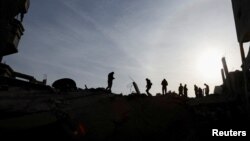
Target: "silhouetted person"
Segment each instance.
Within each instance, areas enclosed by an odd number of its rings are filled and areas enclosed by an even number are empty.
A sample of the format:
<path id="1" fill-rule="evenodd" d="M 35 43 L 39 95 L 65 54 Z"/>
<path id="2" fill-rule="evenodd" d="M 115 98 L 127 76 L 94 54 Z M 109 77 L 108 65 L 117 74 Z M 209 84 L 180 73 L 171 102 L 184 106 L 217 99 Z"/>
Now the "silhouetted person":
<path id="1" fill-rule="evenodd" d="M 197 86 L 195 85 L 194 84 L 194 89 L 196 98 L 200 97 L 199 96 L 199 91 Z"/>
<path id="2" fill-rule="evenodd" d="M 186 83 L 184 86 L 184 96 L 187 97 L 188 93 L 188 89 Z"/>
<path id="3" fill-rule="evenodd" d="M 181 83 L 180 84 L 178 91 L 179 89 L 179 95 L 182 96 L 183 96 L 183 87 Z"/>
<path id="4" fill-rule="evenodd" d="M 199 87 L 198 92 L 199 97 L 203 97 L 203 92 L 201 87 L 200 89 Z"/>
<path id="5" fill-rule="evenodd" d="M 150 90 L 152 85 L 151 81 L 147 78 L 146 79 L 146 92 L 150 97 L 151 93 L 150 95 L 149 91 Z"/>
<path id="6" fill-rule="evenodd" d="M 209 87 L 206 83 L 204 84 L 206 88 L 205 89 L 205 95 L 208 96 L 209 94 Z"/>
<path id="7" fill-rule="evenodd" d="M 162 93 L 163 95 L 167 93 L 167 87 L 168 83 L 165 78 L 164 80 L 163 78 L 162 84 L 161 82 L 162 88 Z"/>
<path id="8" fill-rule="evenodd" d="M 112 72 L 108 74 L 108 85 L 106 89 L 107 91 L 108 89 L 111 93 L 112 83 L 113 83 L 113 79 L 115 79 L 114 76 L 114 72 Z"/>

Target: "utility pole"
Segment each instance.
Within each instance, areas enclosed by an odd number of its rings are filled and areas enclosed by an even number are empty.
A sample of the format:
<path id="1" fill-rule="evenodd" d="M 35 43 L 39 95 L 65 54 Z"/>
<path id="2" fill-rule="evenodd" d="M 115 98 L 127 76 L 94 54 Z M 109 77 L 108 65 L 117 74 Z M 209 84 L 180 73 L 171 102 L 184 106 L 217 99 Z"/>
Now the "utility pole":
<path id="1" fill-rule="evenodd" d="M 244 86 L 245 100 L 246 98 L 245 103 L 246 101 L 245 105 L 246 103 L 246 109 L 248 113 L 248 116 L 250 116 L 249 106 L 248 87 L 247 71 L 247 68 L 245 59 L 245 55 L 244 50 L 243 43 L 239 43 L 241 55 L 242 63 L 242 69 L 244 82 Z"/>
<path id="2" fill-rule="evenodd" d="M 223 84 L 224 86 L 226 82 L 226 79 L 224 73 L 224 69 L 221 69 L 221 72 Z"/>
<path id="3" fill-rule="evenodd" d="M 225 83 L 227 91 L 229 95 L 233 95 L 234 93 L 233 87 L 232 86 L 231 77 L 230 77 L 227 65 L 225 57 L 222 58 L 223 69 L 222 70 L 224 69 L 225 74 L 226 78 L 225 81 L 226 79 Z"/>

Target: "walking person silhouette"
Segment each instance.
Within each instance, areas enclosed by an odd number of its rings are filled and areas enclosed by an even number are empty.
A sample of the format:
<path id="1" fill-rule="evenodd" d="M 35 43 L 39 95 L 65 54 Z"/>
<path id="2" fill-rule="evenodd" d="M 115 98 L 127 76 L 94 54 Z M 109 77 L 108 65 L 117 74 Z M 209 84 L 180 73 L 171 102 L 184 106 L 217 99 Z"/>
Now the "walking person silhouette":
<path id="1" fill-rule="evenodd" d="M 152 96 L 151 95 L 149 92 L 150 88 L 151 90 L 152 83 L 147 77 L 146 80 L 146 94 L 147 92 L 148 96 Z"/>
<path id="2" fill-rule="evenodd" d="M 111 92 L 112 85 L 113 83 L 114 78 L 115 80 L 114 76 L 114 72 L 112 72 L 108 74 L 108 85 L 106 89 L 107 90 Z"/>

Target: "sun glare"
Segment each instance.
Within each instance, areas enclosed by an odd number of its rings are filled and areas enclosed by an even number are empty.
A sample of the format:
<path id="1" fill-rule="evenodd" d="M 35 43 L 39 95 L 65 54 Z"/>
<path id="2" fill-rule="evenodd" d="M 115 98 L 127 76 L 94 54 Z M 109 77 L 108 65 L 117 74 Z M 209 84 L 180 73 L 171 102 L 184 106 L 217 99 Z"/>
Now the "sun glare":
<path id="1" fill-rule="evenodd" d="M 204 50 L 197 59 L 197 63 L 196 65 L 199 76 L 206 80 L 207 81 L 219 81 L 217 80 L 220 74 L 220 70 L 222 67 L 221 61 L 222 55 L 220 51 L 215 49 L 211 49 L 207 50 Z"/>

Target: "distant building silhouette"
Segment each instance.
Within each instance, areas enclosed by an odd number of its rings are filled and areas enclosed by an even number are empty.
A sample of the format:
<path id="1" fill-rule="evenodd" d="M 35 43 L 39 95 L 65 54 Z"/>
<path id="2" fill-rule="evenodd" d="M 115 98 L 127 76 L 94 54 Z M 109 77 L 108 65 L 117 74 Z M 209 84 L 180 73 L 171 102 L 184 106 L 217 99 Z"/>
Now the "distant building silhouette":
<path id="1" fill-rule="evenodd" d="M 152 83 L 147 77 L 146 80 L 146 94 L 147 92 L 148 96 L 152 96 L 151 95 L 149 92 L 150 88 L 151 90 Z"/>
<path id="2" fill-rule="evenodd" d="M 163 79 L 162 84 L 161 82 L 162 88 L 162 93 L 163 95 L 167 93 L 167 87 L 168 83 L 166 79 Z"/>
<path id="3" fill-rule="evenodd" d="M 181 82 L 178 90 L 179 90 L 179 95 L 182 96 L 183 96 L 183 87 Z"/>
<path id="4" fill-rule="evenodd" d="M 114 72 L 110 72 L 108 75 L 108 85 L 106 89 L 107 90 L 111 92 L 113 81 L 115 79 L 114 76 Z"/>

